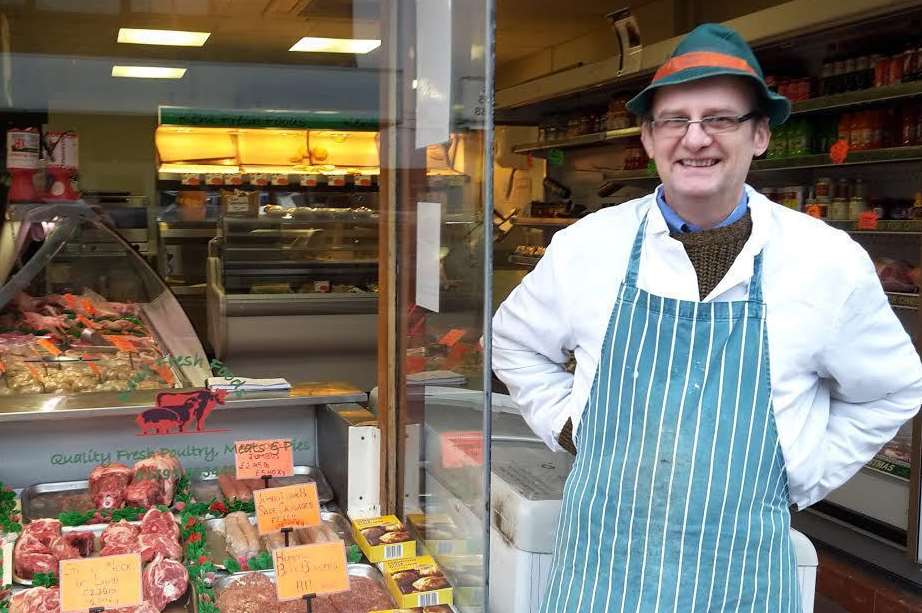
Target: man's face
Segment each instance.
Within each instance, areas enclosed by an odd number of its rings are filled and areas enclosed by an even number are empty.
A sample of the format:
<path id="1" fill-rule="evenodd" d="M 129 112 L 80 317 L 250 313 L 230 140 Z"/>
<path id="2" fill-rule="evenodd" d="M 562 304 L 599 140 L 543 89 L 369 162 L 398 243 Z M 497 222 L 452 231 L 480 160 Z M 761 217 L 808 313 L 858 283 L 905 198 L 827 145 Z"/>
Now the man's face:
<path id="1" fill-rule="evenodd" d="M 676 200 L 713 200 L 733 194 L 732 198 L 737 198 L 747 175 L 753 157 L 764 153 L 769 143 L 770 135 L 767 118 L 754 118 L 742 124 L 736 130 L 713 135 L 706 133 L 700 124 L 690 124 L 684 136 L 665 135 L 654 129 L 649 121 L 643 121 L 642 140 L 647 153 L 654 160 L 668 198 Z M 719 115 L 741 116 L 756 110 L 755 92 L 741 77 L 726 76 L 705 79 L 658 89 L 654 95 L 652 110 L 652 119 L 679 118 L 699 120 L 705 117 Z"/>

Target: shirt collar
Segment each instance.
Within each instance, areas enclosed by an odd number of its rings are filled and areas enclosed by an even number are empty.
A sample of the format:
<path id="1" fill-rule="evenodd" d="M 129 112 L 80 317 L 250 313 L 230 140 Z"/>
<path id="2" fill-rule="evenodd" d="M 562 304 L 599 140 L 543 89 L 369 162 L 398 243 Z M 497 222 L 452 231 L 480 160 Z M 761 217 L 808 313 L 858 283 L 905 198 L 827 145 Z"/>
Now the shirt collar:
<path id="1" fill-rule="evenodd" d="M 683 233 L 698 232 L 702 230 L 700 226 L 690 223 L 681 218 L 678 213 L 667 204 L 664 195 L 664 190 L 661 185 L 656 191 L 656 201 L 670 232 L 678 232 Z M 748 208 L 749 199 L 746 189 L 743 189 L 739 202 L 734 210 L 720 223 L 716 227 L 723 227 L 734 223 L 742 218 L 745 214 Z"/>

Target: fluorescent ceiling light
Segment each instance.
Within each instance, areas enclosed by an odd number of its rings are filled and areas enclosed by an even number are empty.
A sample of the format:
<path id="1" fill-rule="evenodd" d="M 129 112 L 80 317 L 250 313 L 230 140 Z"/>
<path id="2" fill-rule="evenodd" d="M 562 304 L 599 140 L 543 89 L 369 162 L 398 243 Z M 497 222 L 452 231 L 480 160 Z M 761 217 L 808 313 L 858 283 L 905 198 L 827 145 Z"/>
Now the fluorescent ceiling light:
<path id="1" fill-rule="evenodd" d="M 179 79 L 183 77 L 187 68 L 156 67 L 158 66 L 126 66 L 114 65 L 111 73 L 113 77 L 143 78 L 166 79 Z"/>
<path id="2" fill-rule="evenodd" d="M 117 42 L 122 43 L 137 44 L 202 47 L 210 36 L 209 32 L 145 29 L 120 28 L 119 30 Z"/>
<path id="3" fill-rule="evenodd" d="M 371 39 L 347 39 L 304 37 L 294 44 L 289 50 L 295 52 L 340 53 L 365 54 L 377 49 L 381 44 L 381 40 Z"/>

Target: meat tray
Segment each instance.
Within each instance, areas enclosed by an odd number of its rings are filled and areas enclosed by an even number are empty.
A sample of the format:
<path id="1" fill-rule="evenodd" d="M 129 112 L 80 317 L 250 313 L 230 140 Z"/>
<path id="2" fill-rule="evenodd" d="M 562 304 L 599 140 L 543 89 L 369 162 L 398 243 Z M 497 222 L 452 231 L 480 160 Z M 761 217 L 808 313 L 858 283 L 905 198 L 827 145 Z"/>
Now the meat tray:
<path id="1" fill-rule="evenodd" d="M 96 509 L 89 494 L 89 481 L 85 480 L 71 481 L 35 484 L 23 489 L 21 495 L 21 505 L 23 518 L 30 521 L 35 519 L 52 518 L 57 518 L 60 513 L 67 511 L 75 511 L 84 512 Z"/>
<path id="2" fill-rule="evenodd" d="M 212 563 L 221 570 L 226 570 L 222 562 L 230 556 L 226 551 L 224 524 L 224 518 L 218 518 L 205 521 L 206 541 L 206 551 Z M 322 521 L 331 527 L 338 536 L 342 538 L 347 548 L 354 543 L 350 524 L 346 517 L 338 513 L 322 512 L 321 517 Z M 255 525 L 255 516 L 250 516 L 250 522 Z M 250 571 L 239 571 L 245 573 Z"/>
<path id="3" fill-rule="evenodd" d="M 79 480 L 31 485 L 23 490 L 21 496 L 21 505 L 24 520 L 30 520 L 46 518 L 55 518 L 61 513 L 67 511 L 74 511 L 85 512 L 96 508 L 90 497 L 88 489 L 88 480 Z"/>
<path id="4" fill-rule="evenodd" d="M 273 478 L 270 483 L 276 487 L 281 486 L 313 482 L 317 484 L 319 502 L 323 504 L 331 502 L 333 498 L 333 492 L 328 482 L 320 469 L 312 466 L 294 466 L 294 476 Z M 222 501 L 223 497 L 217 479 L 219 474 L 215 471 L 198 471 L 188 470 L 191 482 L 191 491 L 196 500 L 204 502 L 214 498 Z"/>
<path id="5" fill-rule="evenodd" d="M 386 585 L 383 576 L 377 569 L 370 565 L 366 564 L 347 564 L 347 570 L 349 577 L 363 577 L 376 582 L 387 592 Z M 213 586 L 217 595 L 248 574 L 249 573 L 238 573 L 238 574 L 218 576 L 213 582 Z M 198 597 L 195 586 L 193 584 L 192 600 L 194 613 L 198 613 Z M 274 582 L 275 578 L 275 573 L 272 569 L 268 571 L 250 571 L 253 572 L 260 572 L 266 575 Z M 392 600 L 388 608 L 395 606 Z"/>
<path id="6" fill-rule="evenodd" d="M 98 539 L 102 533 L 109 524 L 91 524 L 93 525 L 77 526 L 72 526 L 62 527 L 62 532 L 64 533 L 76 531 L 85 531 L 92 532 L 96 538 L 98 548 Z M 14 571 L 13 578 L 14 582 L 21 585 L 32 586 L 33 584 L 32 580 L 19 577 L 16 573 L 15 556 L 13 560 L 13 567 Z M 140 525 L 141 521 L 136 521 L 134 522 L 128 522 L 136 525 Z M 15 547 L 14 549 L 14 557 L 15 555 Z"/>

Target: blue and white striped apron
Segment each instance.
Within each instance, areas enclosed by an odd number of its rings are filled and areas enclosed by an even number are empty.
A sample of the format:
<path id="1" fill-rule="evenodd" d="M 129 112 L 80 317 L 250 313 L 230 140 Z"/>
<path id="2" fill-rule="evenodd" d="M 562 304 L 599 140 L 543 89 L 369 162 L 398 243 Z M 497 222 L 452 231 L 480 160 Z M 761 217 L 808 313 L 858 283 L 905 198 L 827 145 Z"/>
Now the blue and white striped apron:
<path id="1" fill-rule="evenodd" d="M 554 559 L 541 611 L 545 613 L 574 612 L 766 612 L 796 613 L 800 611 L 795 558 L 790 540 L 787 479 L 773 414 L 764 305 L 762 299 L 762 254 L 756 255 L 748 300 L 706 303 L 669 299 L 638 289 L 637 280 L 646 219 L 635 238 L 625 278 L 611 315 L 595 377 L 579 431 L 578 454 L 565 486 Z"/>

